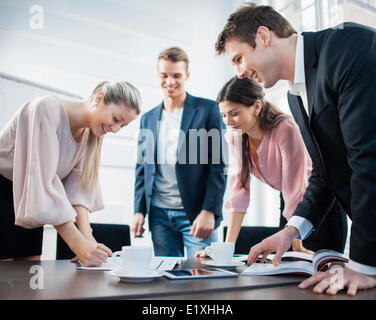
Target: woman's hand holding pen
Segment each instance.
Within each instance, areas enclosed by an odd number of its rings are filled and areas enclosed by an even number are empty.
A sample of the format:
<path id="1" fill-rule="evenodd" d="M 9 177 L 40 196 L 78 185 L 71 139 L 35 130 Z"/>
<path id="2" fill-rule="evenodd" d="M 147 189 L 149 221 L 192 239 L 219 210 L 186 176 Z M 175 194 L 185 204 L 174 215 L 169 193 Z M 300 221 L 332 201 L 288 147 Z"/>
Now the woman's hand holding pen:
<path id="1" fill-rule="evenodd" d="M 76 255 L 81 264 L 86 267 L 95 266 L 100 266 L 104 262 L 105 262 L 108 256 L 112 256 L 112 251 L 103 244 L 98 244 L 92 236 L 89 236 L 89 239 L 84 236 L 88 236 L 89 232 L 85 233 L 85 235 L 74 225 L 73 221 L 69 221 L 60 225 L 56 225 L 54 226 L 57 231 L 70 248 Z"/>
<path id="2" fill-rule="evenodd" d="M 108 256 L 112 256 L 113 253 L 112 252 L 109 248 L 102 244 L 98 244 L 94 238 L 94 237 L 91 236 L 91 238 L 85 237 L 90 242 L 98 248 L 99 245 L 99 248 L 106 252 Z M 71 258 L 71 262 L 78 262 L 78 260 L 80 260 L 82 264 L 83 263 L 81 259 L 76 255 L 72 260 Z M 105 261 L 102 262 L 107 262 L 107 257 Z"/>
<path id="3" fill-rule="evenodd" d="M 94 267 L 102 265 L 103 263 L 107 261 L 108 256 L 112 256 L 112 251 L 107 247 L 103 244 L 99 244 L 95 242 L 85 239 L 78 249 L 76 260 L 80 260 L 81 264 L 86 267 Z"/>
<path id="4" fill-rule="evenodd" d="M 92 231 L 89 220 L 89 211 L 84 207 L 75 205 L 74 208 L 77 213 L 76 221 L 78 229 L 71 225 L 77 237 L 75 243 L 78 243 L 78 246 L 75 246 L 76 257 L 71 260 L 71 262 L 76 262 L 79 260 L 85 266 L 100 266 L 103 262 L 107 262 L 107 257 L 112 255 L 112 251 L 103 244 L 98 244 L 93 236 Z"/>

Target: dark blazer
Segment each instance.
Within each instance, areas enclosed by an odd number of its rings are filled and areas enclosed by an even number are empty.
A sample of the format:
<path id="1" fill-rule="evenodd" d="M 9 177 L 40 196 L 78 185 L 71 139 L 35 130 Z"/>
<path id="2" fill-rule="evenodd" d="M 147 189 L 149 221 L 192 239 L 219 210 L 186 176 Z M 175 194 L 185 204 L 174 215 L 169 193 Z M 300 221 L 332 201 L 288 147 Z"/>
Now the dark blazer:
<path id="1" fill-rule="evenodd" d="M 215 214 L 215 229 L 219 226 L 222 219 L 222 210 L 223 200 L 226 184 L 226 177 L 224 173 L 225 166 L 223 145 L 223 124 L 217 104 L 211 100 L 195 97 L 187 93 L 181 121 L 181 133 L 179 137 L 177 154 L 178 160 L 175 167 L 178 186 L 184 209 L 191 224 L 202 210 L 209 210 Z M 140 133 L 138 143 L 138 158 L 135 173 L 135 186 L 134 207 L 135 213 L 139 212 L 145 215 L 149 213 L 156 169 L 157 149 L 157 122 L 160 121 L 163 108 L 163 103 L 144 114 L 141 119 L 140 126 Z M 208 149 L 201 162 L 201 147 L 204 153 Z M 208 137 L 216 135 L 215 140 Z"/>
<path id="2" fill-rule="evenodd" d="M 306 84 L 309 110 L 309 115 L 304 111 L 300 97 L 287 94 L 291 111 L 300 128 L 304 140 L 313 162 L 313 171 L 305 195 L 294 214 L 306 218 L 316 227 L 321 224 L 335 197 L 352 220 L 350 247 L 350 259 L 366 265 L 376 266 L 376 34 L 374 29 L 353 23 L 345 23 L 342 28 L 324 30 L 324 31 L 303 33 Z"/>

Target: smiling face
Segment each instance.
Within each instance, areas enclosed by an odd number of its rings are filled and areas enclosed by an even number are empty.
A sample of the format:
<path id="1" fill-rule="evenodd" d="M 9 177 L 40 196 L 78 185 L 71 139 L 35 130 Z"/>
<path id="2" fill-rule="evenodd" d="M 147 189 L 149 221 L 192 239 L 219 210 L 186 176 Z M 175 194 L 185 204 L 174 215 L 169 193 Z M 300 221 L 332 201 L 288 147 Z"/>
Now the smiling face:
<path id="1" fill-rule="evenodd" d="M 90 114 L 90 128 L 95 136 L 99 137 L 104 135 L 109 132 L 115 133 L 119 131 L 121 127 L 123 127 L 127 125 L 137 117 L 137 114 L 135 110 L 127 106 L 115 104 L 113 103 L 105 104 L 103 100 L 103 92 L 98 92 L 95 97 L 96 107 L 93 108 Z"/>
<path id="2" fill-rule="evenodd" d="M 256 47 L 254 48 L 249 44 L 234 38 L 228 40 L 225 46 L 225 50 L 236 69 L 239 78 L 245 78 L 257 80 L 260 84 L 261 82 L 265 88 L 271 88 L 280 78 L 280 61 L 270 45 L 272 33 L 267 30 L 261 31 L 255 37 Z"/>
<path id="3" fill-rule="evenodd" d="M 224 101 L 219 103 L 220 113 L 226 126 L 227 126 L 234 130 L 241 130 L 242 134 L 246 133 L 250 133 L 258 129 L 258 115 L 261 109 L 262 105 L 260 100 L 257 100 L 253 106 L 249 107 L 245 106 L 245 105 L 228 101 Z"/>
<path id="4" fill-rule="evenodd" d="M 159 77 L 161 87 L 164 93 L 164 96 L 170 98 L 176 98 L 184 96 L 185 92 L 185 82 L 189 77 L 189 73 L 186 69 L 187 67 L 184 61 L 173 62 L 165 59 L 160 59 L 158 63 L 158 79 Z"/>

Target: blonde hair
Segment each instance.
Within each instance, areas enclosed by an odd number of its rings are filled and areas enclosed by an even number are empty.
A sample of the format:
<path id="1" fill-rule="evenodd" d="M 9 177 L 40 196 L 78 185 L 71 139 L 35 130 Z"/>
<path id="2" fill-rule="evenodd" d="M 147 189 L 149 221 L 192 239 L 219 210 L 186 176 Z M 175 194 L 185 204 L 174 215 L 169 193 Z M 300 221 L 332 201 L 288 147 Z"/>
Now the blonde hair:
<path id="1" fill-rule="evenodd" d="M 138 89 L 126 81 L 102 81 L 94 89 L 90 96 L 90 100 L 93 100 L 95 96 L 98 92 L 103 92 L 104 96 L 103 101 L 106 105 L 112 103 L 119 105 L 123 105 L 125 107 L 135 111 L 137 115 L 140 113 L 141 98 Z M 103 136 L 99 137 L 95 136 L 91 130 L 90 130 L 87 142 L 86 150 L 84 155 L 82 171 L 80 179 L 81 184 L 87 187 L 93 187 L 97 181 L 100 162 L 101 150 L 103 140 Z"/>

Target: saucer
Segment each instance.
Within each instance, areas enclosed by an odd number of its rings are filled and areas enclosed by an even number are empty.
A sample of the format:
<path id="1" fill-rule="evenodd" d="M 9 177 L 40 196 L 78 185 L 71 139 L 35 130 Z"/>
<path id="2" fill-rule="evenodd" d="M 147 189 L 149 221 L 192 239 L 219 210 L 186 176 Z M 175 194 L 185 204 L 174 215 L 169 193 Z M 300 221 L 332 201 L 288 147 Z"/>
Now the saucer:
<path id="1" fill-rule="evenodd" d="M 120 281 L 127 282 L 149 282 L 158 277 L 162 277 L 163 275 L 162 273 L 152 270 L 151 271 L 141 274 L 133 275 L 124 273 L 117 271 L 111 271 L 108 273 L 112 276 L 115 276 L 121 279 L 120 280 Z"/>
<path id="2" fill-rule="evenodd" d="M 241 261 L 236 261 L 236 260 L 229 263 L 219 263 L 213 260 L 203 260 L 199 263 L 211 266 L 220 267 L 232 267 L 241 266 L 245 264 L 245 262 Z"/>

